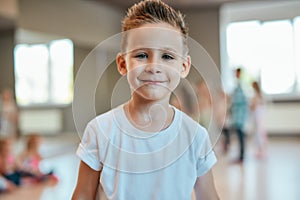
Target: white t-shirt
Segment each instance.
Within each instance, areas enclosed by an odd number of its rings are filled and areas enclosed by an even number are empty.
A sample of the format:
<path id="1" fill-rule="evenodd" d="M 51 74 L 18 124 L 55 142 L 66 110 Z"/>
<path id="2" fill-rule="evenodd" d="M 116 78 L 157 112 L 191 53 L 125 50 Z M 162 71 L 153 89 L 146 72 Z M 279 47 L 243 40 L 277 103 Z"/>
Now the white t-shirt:
<path id="1" fill-rule="evenodd" d="M 129 122 L 122 105 L 114 109 L 97 117 L 88 123 L 80 144 L 78 148 L 77 153 L 81 160 L 93 169 L 98 171 L 102 170 L 100 178 L 100 183 L 106 199 L 113 200 L 184 200 L 191 199 L 193 188 L 197 178 L 209 171 L 216 162 L 216 158 L 210 143 L 207 131 L 192 119 L 182 112 L 175 108 L 175 115 L 173 121 L 169 127 L 157 133 L 151 133 L 142 131 L 136 128 Z"/>

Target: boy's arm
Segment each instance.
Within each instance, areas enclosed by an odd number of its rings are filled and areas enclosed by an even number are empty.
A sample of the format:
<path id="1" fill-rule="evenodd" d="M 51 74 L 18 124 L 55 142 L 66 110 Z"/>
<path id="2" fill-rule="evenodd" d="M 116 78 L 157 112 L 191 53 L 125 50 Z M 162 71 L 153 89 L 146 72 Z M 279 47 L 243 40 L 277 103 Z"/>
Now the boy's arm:
<path id="1" fill-rule="evenodd" d="M 72 197 L 72 200 L 92 200 L 96 199 L 96 195 L 98 187 L 100 174 L 101 174 L 101 171 L 96 171 L 91 168 L 86 164 L 82 161 L 81 160 L 80 164 L 78 177 L 77 184 Z"/>
<path id="2" fill-rule="evenodd" d="M 215 188 L 212 171 L 210 169 L 205 175 L 198 177 L 194 186 L 195 193 L 196 197 L 196 200 L 219 200 L 219 198 L 217 192 Z"/>

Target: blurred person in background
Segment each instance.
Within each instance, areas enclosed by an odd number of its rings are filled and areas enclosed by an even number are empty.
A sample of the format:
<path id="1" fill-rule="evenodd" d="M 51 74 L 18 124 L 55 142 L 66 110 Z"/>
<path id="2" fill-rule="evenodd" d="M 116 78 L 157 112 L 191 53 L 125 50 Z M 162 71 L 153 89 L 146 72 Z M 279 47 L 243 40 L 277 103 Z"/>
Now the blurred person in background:
<path id="1" fill-rule="evenodd" d="M 248 114 L 248 104 L 247 99 L 241 84 L 240 80 L 242 72 L 242 68 L 237 68 L 235 71 L 236 80 L 237 80 L 236 86 L 231 96 L 230 115 L 231 117 L 232 129 L 237 132 L 239 144 L 240 146 L 240 150 L 238 159 L 236 161 L 237 163 L 241 163 L 244 161 L 245 147 L 245 141 L 246 137 L 244 129 L 245 124 Z"/>
<path id="2" fill-rule="evenodd" d="M 0 136 L 3 137 L 17 138 L 18 134 L 17 135 L 18 127 L 18 110 L 17 105 L 14 99 L 13 91 L 10 89 L 5 89 L 2 93 L 1 97 L 2 97 L 1 101 L 2 101 L 0 105 L 1 105 L 0 112 L 1 110 L 0 125 Z"/>
<path id="3" fill-rule="evenodd" d="M 0 141 L 0 174 L 4 177 L 9 181 L 18 186 L 21 184 L 21 174 L 18 169 L 19 169 L 17 160 L 13 152 L 13 141 L 9 138 L 1 138 Z"/>
<path id="4" fill-rule="evenodd" d="M 254 95 L 251 101 L 251 103 L 250 107 L 253 114 L 254 119 L 255 131 L 255 139 L 257 147 L 257 149 L 256 154 L 257 158 L 262 158 L 264 157 L 266 153 L 266 149 L 268 141 L 267 138 L 267 134 L 264 122 L 265 112 L 265 104 L 261 91 L 260 87 L 258 83 L 259 82 L 253 81 L 252 86 L 254 90 Z"/>
<path id="5" fill-rule="evenodd" d="M 37 176 L 41 176 L 42 174 L 39 168 L 40 162 L 42 159 L 42 157 L 39 152 L 39 148 L 41 143 L 41 136 L 40 136 L 37 134 L 30 134 L 26 142 L 25 150 L 21 153 L 20 158 L 21 169 L 25 171 L 31 172 L 33 175 Z"/>
<path id="6" fill-rule="evenodd" d="M 46 173 L 42 172 L 41 167 L 40 169 L 40 164 L 43 158 L 42 157 L 39 151 L 42 140 L 41 136 L 39 134 L 33 133 L 28 136 L 28 138 L 26 143 L 26 147 L 25 149 L 19 157 L 20 167 L 21 172 L 25 172 L 25 174 L 30 174 L 29 179 L 26 179 L 30 182 L 36 182 L 53 181 L 53 183 L 57 183 L 58 182 L 58 178 L 54 175 L 52 171 Z"/>
<path id="7" fill-rule="evenodd" d="M 29 137 L 27 144 L 27 148 L 19 158 L 13 153 L 14 141 L 10 138 L 0 138 L 0 174 L 8 181 L 14 185 L 19 186 L 26 184 L 36 183 L 48 181 L 51 181 L 51 183 L 56 183 L 58 180 L 53 174 L 52 172 L 46 173 L 42 173 L 39 168 L 41 159 L 42 159 L 38 152 L 37 153 L 40 142 L 40 137 L 35 135 Z"/>

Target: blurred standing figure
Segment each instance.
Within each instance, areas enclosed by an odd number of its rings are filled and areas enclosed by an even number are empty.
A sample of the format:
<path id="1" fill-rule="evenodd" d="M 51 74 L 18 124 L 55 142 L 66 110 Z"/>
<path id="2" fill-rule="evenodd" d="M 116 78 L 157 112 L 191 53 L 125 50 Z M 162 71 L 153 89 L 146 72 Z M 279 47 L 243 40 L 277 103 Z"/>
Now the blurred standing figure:
<path id="1" fill-rule="evenodd" d="M 253 82 L 252 85 L 253 88 L 255 93 L 252 99 L 251 104 L 251 111 L 253 112 L 255 127 L 255 137 L 257 144 L 257 150 L 256 154 L 258 158 L 261 158 L 265 156 L 266 150 L 267 139 L 267 135 L 264 122 L 265 110 L 264 100 L 259 86 L 258 82 Z"/>
<path id="2" fill-rule="evenodd" d="M 16 138 L 17 134 L 18 116 L 18 111 L 16 103 L 14 99 L 12 90 L 8 89 L 5 89 L 2 94 L 1 112 L 1 115 L 0 120 L 1 118 L 0 125 L 0 136 L 3 137 L 7 137 Z"/>
<path id="3" fill-rule="evenodd" d="M 245 146 L 245 136 L 244 127 L 246 120 L 248 112 L 248 106 L 246 97 L 241 85 L 240 80 L 241 75 L 242 71 L 241 68 L 237 68 L 235 72 L 235 74 L 237 81 L 237 85 L 233 92 L 232 96 L 231 97 L 231 105 L 230 109 L 231 115 L 232 128 L 237 132 L 240 145 L 240 153 L 239 157 L 237 161 L 239 162 L 243 162 L 244 158 Z"/>

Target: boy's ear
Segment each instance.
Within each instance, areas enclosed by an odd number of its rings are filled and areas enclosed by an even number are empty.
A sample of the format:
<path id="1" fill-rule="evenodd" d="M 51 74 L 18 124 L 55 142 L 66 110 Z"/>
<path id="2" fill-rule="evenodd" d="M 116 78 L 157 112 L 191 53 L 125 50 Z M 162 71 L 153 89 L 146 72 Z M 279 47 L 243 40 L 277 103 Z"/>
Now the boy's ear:
<path id="1" fill-rule="evenodd" d="M 116 58 L 116 61 L 119 73 L 123 76 L 125 76 L 127 74 L 127 70 L 126 63 L 124 56 L 120 53 L 119 53 Z"/>
<path id="2" fill-rule="evenodd" d="M 181 77 L 182 78 L 186 78 L 189 73 L 191 65 L 191 58 L 188 54 L 184 59 L 182 65 L 182 69 L 180 73 Z"/>

